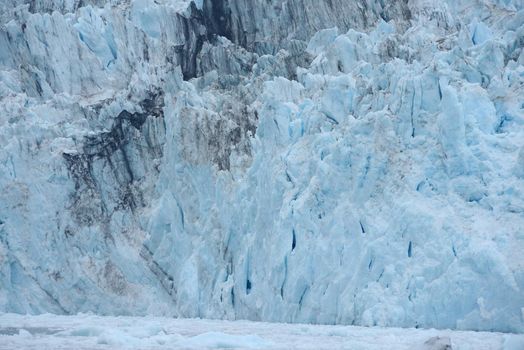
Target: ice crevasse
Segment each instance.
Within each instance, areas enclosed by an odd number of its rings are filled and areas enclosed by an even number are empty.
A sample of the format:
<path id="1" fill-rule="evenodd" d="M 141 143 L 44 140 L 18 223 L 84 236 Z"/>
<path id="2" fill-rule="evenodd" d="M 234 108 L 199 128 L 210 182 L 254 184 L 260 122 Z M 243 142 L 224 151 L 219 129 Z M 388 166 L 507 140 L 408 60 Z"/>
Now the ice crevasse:
<path id="1" fill-rule="evenodd" d="M 159 315 L 292 322 L 443 328 L 524 332 L 524 7 L 522 1 L 324 1 L 301 0 L 283 1 L 241 0 L 216 1 L 118 0 L 106 1 L 8 0 L 0 11 L 0 311 L 23 313 L 72 313 L 92 311 L 101 314 Z"/>

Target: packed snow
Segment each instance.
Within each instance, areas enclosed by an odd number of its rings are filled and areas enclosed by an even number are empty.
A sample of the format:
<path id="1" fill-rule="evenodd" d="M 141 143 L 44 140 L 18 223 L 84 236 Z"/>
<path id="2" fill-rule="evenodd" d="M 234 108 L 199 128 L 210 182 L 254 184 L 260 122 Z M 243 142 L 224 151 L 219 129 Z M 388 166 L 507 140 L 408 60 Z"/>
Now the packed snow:
<path id="1" fill-rule="evenodd" d="M 245 321 L 221 321 L 143 317 L 101 317 L 92 315 L 58 316 L 47 314 L 36 316 L 29 316 L 10 314 L 0 314 L 0 350 L 23 349 L 78 349 L 200 349 L 305 349 L 398 350 L 520 350 L 524 348 L 524 335 L 463 331 L 386 328 L 369 328 L 349 326 L 329 326 L 294 324 L 260 323 Z"/>
<path id="2" fill-rule="evenodd" d="M 255 320 L 259 321 L 524 332 L 524 6 L 522 0 L 459 0 L 361 1 L 273 0 L 188 1 L 120 0 L 10 0 L 0 7 L 0 311 L 25 314 L 93 312 L 104 315 L 145 315 Z M 12 343 L 34 335 L 21 323 L 57 322 L 58 334 L 35 334 L 31 341 L 110 342 L 127 336 L 140 343 L 137 327 L 129 334 L 114 324 L 118 319 L 2 316 L 5 327 L 17 327 L 17 335 L 1 338 Z M 450 332 L 304 327 L 322 346 L 327 330 L 342 330 L 325 341 L 358 342 L 358 332 L 364 332 L 364 345 L 398 343 L 401 348 Z M 167 336 L 170 342 L 213 345 L 216 338 L 228 344 L 281 344 L 274 328 L 240 322 L 256 330 L 235 336 L 217 322 L 214 330 L 204 330 L 203 321 L 186 321 L 200 332 Z M 456 345 L 502 348 L 507 336 L 457 332 L 450 338 Z M 282 326 L 290 337 L 303 326 Z M 171 330 L 144 336 L 163 339 Z M 109 322 L 107 333 L 98 323 Z M 75 329 L 90 336 L 73 335 Z"/>

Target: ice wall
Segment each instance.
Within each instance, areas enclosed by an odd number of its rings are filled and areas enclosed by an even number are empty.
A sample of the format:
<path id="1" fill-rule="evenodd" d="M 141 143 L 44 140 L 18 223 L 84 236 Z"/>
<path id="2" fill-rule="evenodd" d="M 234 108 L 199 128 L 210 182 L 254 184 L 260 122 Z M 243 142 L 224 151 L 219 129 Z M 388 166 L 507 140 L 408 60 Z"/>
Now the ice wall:
<path id="1" fill-rule="evenodd" d="M 524 13 L 522 1 L 281 1 L 243 0 L 215 1 L 35 1 L 25 4 L 12 0 L 13 9 L 1 8 L 0 48 L 0 311 L 73 313 L 91 311 L 103 314 L 142 314 L 315 323 L 448 328 L 524 332 L 524 53 Z"/>

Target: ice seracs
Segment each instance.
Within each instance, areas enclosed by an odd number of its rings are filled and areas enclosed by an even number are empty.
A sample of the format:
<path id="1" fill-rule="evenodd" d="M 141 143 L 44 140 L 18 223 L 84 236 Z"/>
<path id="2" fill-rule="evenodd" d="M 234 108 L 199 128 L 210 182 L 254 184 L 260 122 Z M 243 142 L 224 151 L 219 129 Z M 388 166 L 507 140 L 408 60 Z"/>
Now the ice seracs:
<path id="1" fill-rule="evenodd" d="M 521 1 L 400 1 L 330 2 L 237 0 L 189 2 L 190 1 L 35 1 L 2 11 L 0 41 L 0 311 L 27 313 L 73 313 L 91 311 L 103 314 L 159 315 L 337 324 L 448 328 L 524 332 L 521 308 L 524 301 L 523 227 L 524 223 L 523 5 Z"/>

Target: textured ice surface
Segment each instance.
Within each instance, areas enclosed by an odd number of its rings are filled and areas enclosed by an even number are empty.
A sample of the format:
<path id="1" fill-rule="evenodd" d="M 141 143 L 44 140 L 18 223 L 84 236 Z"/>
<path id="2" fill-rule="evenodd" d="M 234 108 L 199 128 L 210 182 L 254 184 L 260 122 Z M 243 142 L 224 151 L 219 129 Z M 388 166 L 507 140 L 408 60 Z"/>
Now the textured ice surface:
<path id="1" fill-rule="evenodd" d="M 91 311 L 102 314 L 160 315 L 293 322 L 487 330 L 524 332 L 524 22 L 523 1 L 324 1 L 302 0 L 265 2 L 261 0 L 204 1 L 190 6 L 188 1 L 22 1 L 12 0 L 1 7 L 0 50 L 0 311 L 23 313 L 74 313 Z"/>
<path id="2" fill-rule="evenodd" d="M 179 319 L 144 317 L 103 317 L 87 315 L 67 316 L 56 316 L 48 314 L 37 316 L 27 316 L 8 314 L 0 314 L 0 349 L 95 349 L 269 349 L 310 349 L 319 350 L 323 349 L 418 350 L 520 350 L 524 345 L 524 335 L 463 331 L 386 328 L 367 328 L 351 326 L 329 326 L 293 324 L 215 321 L 191 319 Z"/>

